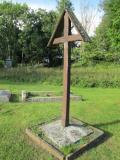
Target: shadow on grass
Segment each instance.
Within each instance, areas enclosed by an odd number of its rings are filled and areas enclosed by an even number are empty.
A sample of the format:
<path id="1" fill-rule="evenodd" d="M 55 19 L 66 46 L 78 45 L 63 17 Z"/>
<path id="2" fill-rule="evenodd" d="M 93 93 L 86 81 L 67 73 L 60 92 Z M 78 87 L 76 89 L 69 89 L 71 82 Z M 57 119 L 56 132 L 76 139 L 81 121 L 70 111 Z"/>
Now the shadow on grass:
<path id="1" fill-rule="evenodd" d="M 3 110 L 2 115 L 9 116 L 14 114 L 14 111 L 12 110 L 6 110 L 8 111 L 4 111 Z"/>
<path id="2" fill-rule="evenodd" d="M 88 151 L 92 149 L 97 147 L 98 146 L 102 144 L 106 141 L 111 137 L 112 137 L 112 134 L 108 132 L 104 132 L 104 135 L 103 135 L 95 140 L 95 141 L 92 142 L 82 149 L 80 149 L 82 150 L 77 153 L 73 155 L 75 156 L 71 157 L 73 158 L 69 160 L 74 160 L 80 157 L 81 156 L 83 156 L 81 155 Z"/>
<path id="3" fill-rule="evenodd" d="M 24 84 L 25 85 L 29 83 L 25 82 L 18 81 L 10 80 L 0 80 L 0 84 L 7 85 L 23 85 Z M 31 83 L 30 82 L 30 84 L 31 84 Z"/>
<path id="4" fill-rule="evenodd" d="M 74 155 L 74 157 L 72 157 L 72 160 L 73 160 L 79 157 L 84 153 L 102 144 L 107 141 L 107 140 L 113 136 L 113 134 L 104 130 L 101 130 L 105 133 L 103 135 L 98 138 L 93 142 L 89 144 L 79 152 Z M 92 125 L 93 127 L 97 128 L 105 126 L 119 124 L 120 122 L 120 120 L 115 120 L 115 121 L 104 123 Z"/>
<path id="5" fill-rule="evenodd" d="M 120 120 L 114 120 L 116 121 L 109 122 L 98 124 L 93 125 L 93 126 L 98 128 L 101 127 L 106 126 L 119 124 L 120 122 Z"/>

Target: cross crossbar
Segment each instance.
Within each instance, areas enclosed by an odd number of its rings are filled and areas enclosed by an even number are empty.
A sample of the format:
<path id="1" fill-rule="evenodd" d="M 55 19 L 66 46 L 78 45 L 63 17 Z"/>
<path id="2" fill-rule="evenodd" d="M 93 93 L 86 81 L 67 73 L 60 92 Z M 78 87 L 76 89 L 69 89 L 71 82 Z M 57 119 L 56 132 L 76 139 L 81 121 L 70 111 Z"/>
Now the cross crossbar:
<path id="1" fill-rule="evenodd" d="M 53 42 L 53 45 L 63 43 L 67 41 L 69 42 L 78 41 L 78 40 L 81 41 L 82 39 L 80 35 L 78 34 L 76 35 L 69 35 L 65 38 L 66 37 L 55 38 Z"/>

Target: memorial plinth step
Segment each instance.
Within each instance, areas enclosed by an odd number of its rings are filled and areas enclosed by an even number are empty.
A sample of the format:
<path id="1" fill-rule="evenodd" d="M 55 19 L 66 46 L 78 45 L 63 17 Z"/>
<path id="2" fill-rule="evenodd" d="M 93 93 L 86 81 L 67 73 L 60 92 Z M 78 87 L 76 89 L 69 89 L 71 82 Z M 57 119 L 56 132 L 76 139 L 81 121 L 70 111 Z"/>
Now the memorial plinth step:
<path id="1" fill-rule="evenodd" d="M 0 90 L 0 102 L 9 102 L 11 95 L 10 91 L 6 90 Z"/>
<path id="2" fill-rule="evenodd" d="M 28 102 L 45 102 L 43 103 L 48 102 L 60 102 L 64 99 L 63 98 L 62 96 L 57 96 L 55 97 L 32 97 L 27 99 Z M 71 96 L 71 100 L 73 101 L 77 101 L 82 100 L 82 97 L 80 96 Z"/>

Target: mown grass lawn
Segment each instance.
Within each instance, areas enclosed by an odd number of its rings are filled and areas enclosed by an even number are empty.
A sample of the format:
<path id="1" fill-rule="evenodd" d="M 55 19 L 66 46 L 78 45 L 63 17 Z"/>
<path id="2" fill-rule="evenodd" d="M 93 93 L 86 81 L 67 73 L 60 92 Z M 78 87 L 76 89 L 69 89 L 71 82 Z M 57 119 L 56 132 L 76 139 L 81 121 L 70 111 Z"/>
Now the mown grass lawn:
<path id="1" fill-rule="evenodd" d="M 100 145 L 96 147 L 91 149 L 78 158 L 78 160 L 120 160 L 120 89 L 109 89 L 93 88 L 95 89 L 90 88 L 86 89 L 80 88 L 74 88 L 74 87 L 70 90 L 78 95 L 82 95 L 85 99 L 85 101 L 77 102 L 71 102 L 71 115 L 99 128 L 105 131 L 108 138 L 105 142 Z M 25 135 L 25 128 L 32 125 L 37 123 L 46 121 L 54 118 L 60 116 L 61 112 L 61 103 L 38 104 L 40 103 L 10 103 L 8 104 L 0 104 L 0 160 L 54 160 L 54 158 L 45 151 L 41 149 L 35 148 L 27 142 Z M 16 84 L 12 83 L 10 84 L 1 83 L 0 88 L 5 89 L 9 89 L 15 92 L 19 92 L 22 90 L 43 90 L 62 91 L 62 87 L 42 84 L 37 83 L 33 85 L 34 84 Z"/>

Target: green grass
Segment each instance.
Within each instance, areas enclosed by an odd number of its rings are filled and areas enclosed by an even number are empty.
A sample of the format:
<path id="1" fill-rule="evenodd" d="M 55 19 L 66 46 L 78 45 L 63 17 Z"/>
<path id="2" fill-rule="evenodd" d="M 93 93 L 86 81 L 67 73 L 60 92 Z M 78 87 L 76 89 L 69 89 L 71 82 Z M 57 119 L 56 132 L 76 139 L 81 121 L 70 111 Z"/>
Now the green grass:
<path id="1" fill-rule="evenodd" d="M 87 100 L 79 102 L 71 102 L 71 115 L 77 118 L 105 131 L 108 138 L 105 142 L 98 146 L 88 151 L 78 158 L 78 160 L 120 160 L 120 89 L 118 89 L 86 88 L 72 87 L 72 91 L 78 95 L 82 95 Z M 25 128 L 29 126 L 48 121 L 52 119 L 61 115 L 61 108 L 62 104 L 58 103 L 41 104 L 37 103 L 9 103 L 7 104 L 0 104 L 0 160 L 54 160 L 54 158 L 45 151 L 41 149 L 36 148 L 32 145 L 27 142 L 25 135 Z M 42 84 L 38 83 L 33 84 L 11 83 L 12 84 L 6 83 L 0 84 L 0 88 L 9 89 L 12 91 L 19 93 L 21 90 L 39 90 L 43 91 L 47 90 L 56 91 L 62 91 L 62 87 L 58 86 Z"/>
<path id="2" fill-rule="evenodd" d="M 108 88 L 106 87 L 111 87 L 115 88 L 120 87 L 120 66 L 118 65 L 109 65 L 111 66 L 103 65 L 96 65 L 95 67 L 91 66 L 87 67 L 72 67 L 71 85 L 73 86 L 86 87 L 103 87 Z M 0 70 L 0 82 L 5 82 L 5 81 L 9 83 L 9 82 L 14 83 L 16 82 L 20 84 L 24 82 L 25 83 L 29 84 L 33 83 L 43 83 L 51 85 L 51 84 L 56 85 L 62 85 L 63 79 L 63 72 L 62 74 L 63 69 L 61 68 L 35 68 L 34 66 L 32 67 L 28 67 L 16 68 L 8 70 Z"/>

